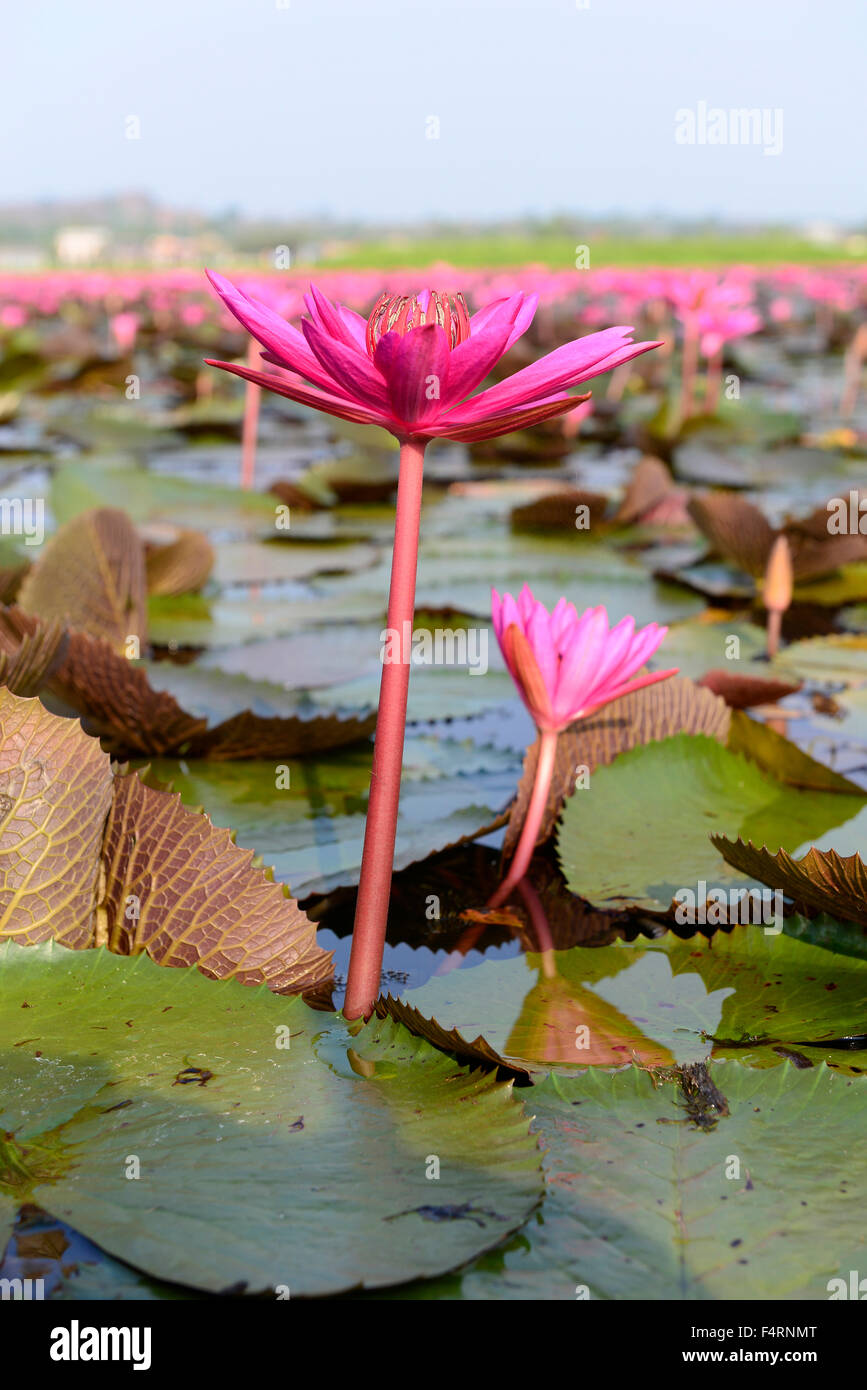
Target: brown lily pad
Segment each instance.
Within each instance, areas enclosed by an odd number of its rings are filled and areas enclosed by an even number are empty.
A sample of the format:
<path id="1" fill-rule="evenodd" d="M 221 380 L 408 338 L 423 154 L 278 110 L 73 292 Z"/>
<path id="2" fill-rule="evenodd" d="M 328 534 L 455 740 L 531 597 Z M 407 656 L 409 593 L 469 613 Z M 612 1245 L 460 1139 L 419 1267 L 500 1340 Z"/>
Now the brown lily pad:
<path id="1" fill-rule="evenodd" d="M 145 670 L 123 657 L 107 643 L 80 631 L 69 632 L 63 658 L 47 679 L 47 688 L 87 720 L 90 729 L 104 739 L 113 752 L 124 755 L 161 756 L 179 755 L 226 760 L 261 757 L 292 758 L 345 746 L 368 737 L 375 727 L 376 711 L 359 714 L 318 713 L 312 716 L 265 717 L 246 710 L 209 728 L 207 720 L 186 712 L 171 693 L 152 688 Z M 11 653 L 26 636 L 40 633 L 39 620 L 15 608 L 0 609 L 0 649 Z"/>
<path id="2" fill-rule="evenodd" d="M 282 886 L 253 866 L 253 851 L 237 848 L 229 831 L 214 827 L 207 816 L 186 810 L 178 795 L 147 788 L 133 773 L 115 778 L 113 799 L 106 824 L 103 851 L 106 890 L 98 909 L 97 945 L 106 944 L 121 955 L 145 952 L 160 965 L 197 967 L 212 979 L 232 977 L 245 984 L 266 984 L 276 992 L 300 992 L 315 988 L 331 975 L 331 956 L 316 945 L 314 926 Z"/>
<path id="3" fill-rule="evenodd" d="M 774 853 L 739 838 L 733 841 L 722 835 L 711 835 L 712 841 L 727 862 L 740 871 L 782 892 L 798 904 L 818 912 L 827 912 L 840 920 L 856 922 L 867 929 L 867 865 L 858 854 L 845 857 L 833 850 L 825 851 L 812 847 L 803 858 L 796 860 L 782 848 Z"/>
<path id="4" fill-rule="evenodd" d="M 52 716 L 37 700 L 20 698 L 6 689 L 0 689 L 0 939 L 10 937 L 19 944 L 33 945 L 53 937 L 70 947 L 80 948 L 92 943 L 94 906 L 97 895 L 103 829 L 112 799 L 113 783 L 110 762 L 97 741 L 87 736 L 77 721 Z"/>
<path id="5" fill-rule="evenodd" d="M 147 585 L 149 595 L 176 596 L 197 591 L 203 587 L 210 575 L 215 561 L 214 550 L 206 536 L 199 531 L 184 528 L 170 544 L 148 546 L 145 555 Z"/>
<path id="6" fill-rule="evenodd" d="M 511 525 L 514 530 L 562 530 L 583 532 L 596 527 L 604 521 L 608 498 L 603 494 L 570 488 L 550 492 L 526 504 L 513 508 L 511 515 Z M 586 508 L 587 525 L 577 526 L 579 508 Z"/>
<path id="7" fill-rule="evenodd" d="M 30 696 L 37 694 L 64 659 L 68 645 L 68 635 L 56 619 L 46 625 L 38 627 L 32 634 L 25 634 L 8 649 L 0 631 L 0 683 L 17 695 Z"/>
<path id="8" fill-rule="evenodd" d="M 731 708 L 744 709 L 764 704 L 773 704 L 801 689 L 802 684 L 738 674 L 719 667 L 706 672 L 699 680 L 698 684 L 722 697 Z"/>
<path id="9" fill-rule="evenodd" d="M 743 571 L 757 579 L 764 575 L 774 541 L 781 535 L 786 535 L 790 545 L 794 578 L 801 582 L 827 575 L 845 565 L 867 559 L 867 537 L 859 535 L 831 535 L 826 529 L 824 535 L 817 534 L 815 515 L 807 519 L 806 530 L 795 520 L 781 530 L 775 530 L 758 507 L 736 493 L 717 491 L 698 494 L 690 500 L 688 508 L 690 514 L 715 551 Z"/>
<path id="10" fill-rule="evenodd" d="M 206 815 L 185 809 L 177 796 L 145 786 L 136 774 L 114 772 L 109 757 L 76 721 L 52 715 L 37 699 L 23 699 L 2 688 L 0 704 L 0 936 L 28 946 L 53 938 L 73 950 L 105 945 L 122 955 L 146 952 L 160 964 L 197 967 L 213 979 L 235 978 L 286 994 L 318 989 L 332 974 L 332 956 L 316 945 L 314 925 L 269 873 L 253 863 L 253 851 L 238 849 L 229 831 L 215 828 Z"/>
<path id="11" fill-rule="evenodd" d="M 677 487 L 666 464 L 658 458 L 648 455 L 639 460 L 634 469 L 614 519 L 619 523 L 628 524 L 644 520 L 648 515 L 652 516 L 657 509 L 675 496 L 683 494 L 684 490 Z"/>
<path id="12" fill-rule="evenodd" d="M 57 532 L 21 585 L 19 605 L 23 611 L 44 621 L 55 619 L 109 642 L 114 648 L 124 650 L 130 637 L 137 637 L 141 648 L 146 636 L 146 581 L 143 543 L 125 512 L 112 508 L 99 508 L 77 515 Z"/>

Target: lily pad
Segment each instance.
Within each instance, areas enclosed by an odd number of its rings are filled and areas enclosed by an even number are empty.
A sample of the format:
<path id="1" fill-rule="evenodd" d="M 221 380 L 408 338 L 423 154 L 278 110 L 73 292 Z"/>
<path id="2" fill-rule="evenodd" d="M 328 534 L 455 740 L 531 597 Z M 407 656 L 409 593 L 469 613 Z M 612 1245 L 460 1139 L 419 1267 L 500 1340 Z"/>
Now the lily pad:
<path id="1" fill-rule="evenodd" d="M 322 1294 L 439 1274 L 500 1243 L 527 1220 L 540 1196 L 539 1157 L 511 1088 L 482 1073 L 468 1074 L 391 1021 L 374 1021 L 354 1037 L 340 1019 L 311 1010 L 302 1001 L 207 981 L 193 972 L 168 972 L 145 958 L 124 960 L 105 952 L 78 954 L 53 946 L 24 949 L 0 946 L 6 1006 L 0 1019 L 0 1194 L 0 1246 L 20 1205 L 31 1201 L 93 1239 L 105 1251 L 154 1277 L 214 1292 Z M 430 1154 L 440 1158 L 439 1182 L 429 1182 Z"/>
<path id="2" fill-rule="evenodd" d="M 775 1072 L 747 1069 L 729 1060 L 691 1078 L 694 1094 L 685 1094 L 689 1080 L 676 1076 L 660 1086 L 649 1073 L 634 1068 L 612 1075 L 596 1071 L 577 1078 L 553 1077 L 534 1089 L 535 1127 L 545 1148 L 547 1192 L 539 1217 L 502 1251 L 485 1257 L 446 1286 L 451 1297 L 504 1300 L 646 1299 L 681 1302 L 752 1299 L 827 1301 L 833 1277 L 848 1285 L 850 1269 L 864 1268 L 865 1240 L 858 1214 L 867 1192 L 858 1146 L 867 1114 L 867 1088 L 823 1067 L 802 1071 L 789 1064 Z M 706 1128 L 697 1122 L 702 1095 L 721 1097 L 726 1113 L 711 1112 Z M 810 1160 L 804 1161 L 805 1125 L 809 1132 Z"/>
<path id="3" fill-rule="evenodd" d="M 97 740 L 87 736 L 77 722 L 50 714 L 36 699 L 19 699 L 6 689 L 0 691 L 0 937 L 31 945 L 53 938 L 80 950 L 104 943 L 124 955 L 145 952 L 168 965 L 195 966 L 215 979 L 233 975 L 247 984 L 264 982 L 283 992 L 318 989 L 332 977 L 332 956 L 317 946 L 314 926 L 278 883 L 252 862 L 253 855 L 236 847 L 228 830 L 216 830 L 205 817 L 183 809 L 178 798 L 143 785 L 136 776 L 116 774 Z"/>
<path id="4" fill-rule="evenodd" d="M 186 761 L 181 765 L 156 759 L 151 774 L 174 787 L 188 806 L 203 806 L 216 824 L 232 826 L 239 844 L 255 848 L 282 881 L 290 883 L 295 898 L 357 883 L 361 862 L 372 751 L 368 746 L 324 757 L 307 757 L 287 764 L 288 773 L 271 761 L 232 762 Z M 397 871 L 463 840 L 473 838 L 498 823 L 514 791 L 520 764 L 513 753 L 474 745 L 470 741 L 431 738 L 410 734 L 406 740 L 395 857 Z"/>
<path id="5" fill-rule="evenodd" d="M 19 606 L 26 613 L 47 622 L 58 619 L 123 649 L 130 635 L 144 643 L 146 632 L 146 587 L 144 546 L 123 511 L 101 507 L 74 519 L 50 540 L 38 562 L 24 579 L 19 595 Z"/>
<path id="6" fill-rule="evenodd" d="M 267 495 L 201 482 L 139 468 L 113 469 L 92 464 L 65 464 L 54 476 L 51 491 L 51 508 L 60 525 L 94 507 L 105 506 L 122 509 L 137 523 L 164 521 L 174 525 L 205 530 L 215 527 L 224 527 L 247 533 L 275 534 L 276 499 Z"/>
<path id="7" fill-rule="evenodd" d="M 749 839 L 772 850 L 795 849 L 852 820 L 867 803 L 867 795 L 799 790 L 787 786 L 705 735 L 679 735 L 658 743 L 651 743 L 620 755 L 610 766 L 595 769 L 589 787 L 578 792 L 566 803 L 558 839 L 559 858 L 570 889 L 601 909 L 630 907 L 666 913 L 679 890 L 708 891 L 756 886 L 757 882 L 719 862 L 710 839 L 711 832 Z"/>
<path id="8" fill-rule="evenodd" d="M 401 1020 L 445 1048 L 444 1036 L 455 1029 L 474 1057 L 492 1056 L 507 1067 L 531 1069 L 623 1066 L 633 1061 L 652 1067 L 707 1061 L 721 1046 L 770 1048 L 777 1044 L 826 1046 L 822 1056 L 840 1056 L 834 1040 L 867 1031 L 867 961 L 839 955 L 783 933 L 768 934 L 759 926 L 741 926 L 708 938 L 700 935 L 684 940 L 670 932 L 659 938 L 493 961 L 433 979 L 401 996 Z M 432 1022 L 438 1033 L 413 1022 L 412 1012 Z"/>

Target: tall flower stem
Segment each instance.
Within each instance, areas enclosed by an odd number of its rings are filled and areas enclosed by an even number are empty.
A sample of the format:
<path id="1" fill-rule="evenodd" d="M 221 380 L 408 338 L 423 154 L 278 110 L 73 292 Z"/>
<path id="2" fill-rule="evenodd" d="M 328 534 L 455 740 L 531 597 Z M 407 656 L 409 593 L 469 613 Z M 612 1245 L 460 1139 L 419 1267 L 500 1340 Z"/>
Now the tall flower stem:
<path id="1" fill-rule="evenodd" d="M 556 757 L 558 735 L 556 731 L 544 730 L 540 734 L 540 746 L 533 790 L 519 841 L 507 875 L 487 905 L 490 909 L 498 907 L 507 900 L 515 886 L 524 876 L 532 858 L 539 829 L 548 799 Z"/>
<path id="2" fill-rule="evenodd" d="M 384 660 L 382 676 L 361 871 L 343 1013 L 346 1018 L 368 1017 L 379 992 L 394 855 L 410 669 L 410 652 L 404 649 L 404 633 L 412 631 L 414 608 L 425 441 L 408 440 L 401 444 L 393 556 L 387 615 L 386 655 L 394 633 L 399 647 L 400 660 Z"/>

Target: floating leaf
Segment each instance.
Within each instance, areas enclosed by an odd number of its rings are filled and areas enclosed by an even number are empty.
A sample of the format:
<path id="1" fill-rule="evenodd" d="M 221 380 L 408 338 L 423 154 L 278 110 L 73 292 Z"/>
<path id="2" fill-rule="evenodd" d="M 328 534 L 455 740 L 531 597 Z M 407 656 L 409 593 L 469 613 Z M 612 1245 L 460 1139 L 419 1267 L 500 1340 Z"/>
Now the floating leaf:
<path id="1" fill-rule="evenodd" d="M 0 626 L 0 683 L 19 696 L 33 696 L 42 688 L 63 660 L 68 646 L 68 634 L 56 619 L 35 629 L 31 634 L 26 633 L 17 640 Z"/>
<path id="2" fill-rule="evenodd" d="M 502 1252 L 485 1257 L 448 1284 L 448 1296 L 479 1300 L 575 1300 L 576 1296 L 596 1299 L 681 1301 L 761 1299 L 827 1301 L 837 1277 L 849 1288 L 850 1270 L 864 1267 L 865 1243 L 859 1214 L 867 1189 L 858 1151 L 867 1113 L 867 1088 L 820 1066 L 803 1072 L 788 1064 L 775 1073 L 746 1069 L 732 1061 L 715 1063 L 707 1072 L 680 1072 L 660 1086 L 650 1074 L 634 1069 L 610 1075 L 596 1071 L 576 1078 L 553 1077 L 533 1090 L 536 1131 L 545 1150 L 547 1193 L 539 1218 Z M 805 1162 L 805 1133 L 809 1134 L 809 1162 Z"/>
<path id="3" fill-rule="evenodd" d="M 193 971 L 164 971 L 148 960 L 6 946 L 0 953 L 6 1006 L 0 1019 L 0 1125 L 8 1137 L 0 1151 L 0 1187 L 7 1215 L 25 1202 L 35 1203 L 95 1241 L 103 1250 L 157 1278 L 214 1292 L 271 1293 L 285 1286 L 294 1297 L 382 1286 L 450 1270 L 503 1241 L 529 1218 L 540 1197 L 539 1155 L 510 1084 L 456 1070 L 454 1063 L 392 1022 L 376 1020 L 354 1036 L 341 1020 L 269 993 L 206 980 Z M 426 1177 L 431 1153 L 442 1157 L 440 1180 L 432 1185 Z M 127 1180 L 130 1153 L 141 1160 L 139 1180 Z"/>
<path id="4" fill-rule="evenodd" d="M 580 535 L 592 527 L 595 531 L 604 520 L 607 504 L 607 495 L 574 488 L 563 488 L 546 494 L 529 503 L 513 508 L 511 515 L 511 523 L 514 530 L 540 531 L 563 530 Z"/>
<path id="5" fill-rule="evenodd" d="M 103 830 L 112 795 L 112 778 L 109 760 L 96 741 L 84 734 L 79 723 L 52 715 L 35 699 L 20 699 L 4 687 L 0 692 L 0 935 L 30 945 L 55 937 L 71 948 L 91 945 Z"/>
<path id="6" fill-rule="evenodd" d="M 315 927 L 282 887 L 252 867 L 252 852 L 236 848 L 229 831 L 216 829 L 205 816 L 193 814 L 181 805 L 180 798 L 145 786 L 134 776 L 117 777 L 102 850 L 106 887 L 98 909 L 97 941 L 126 956 L 144 951 L 159 964 L 196 967 L 216 980 L 232 976 L 244 984 L 266 984 L 277 993 L 310 991 L 330 978 L 333 958 L 316 945 Z"/>
<path id="7" fill-rule="evenodd" d="M 722 697 L 732 709 L 744 709 L 767 703 L 775 703 L 798 691 L 801 687 L 801 682 L 794 684 L 780 680 L 766 679 L 721 668 L 706 672 L 696 683 Z"/>
<path id="8" fill-rule="evenodd" d="M 87 719 L 91 729 L 124 755 L 166 755 L 172 753 L 225 760 L 269 755 L 275 758 L 297 757 L 362 741 L 372 733 L 376 720 L 375 710 L 320 711 L 277 686 L 250 681 L 242 675 L 228 676 L 165 664 L 133 664 L 106 644 L 82 632 L 69 632 L 63 658 L 47 682 L 51 690 Z M 20 634 L 39 633 L 39 622 L 16 609 L 0 611 L 0 644 L 23 640 Z M 194 706 L 188 712 L 175 697 L 174 690 Z"/>
<path id="9" fill-rule="evenodd" d="M 754 882 L 719 862 L 709 838 L 712 831 L 791 851 L 852 819 L 867 802 L 867 795 L 801 790 L 787 786 L 707 736 L 682 735 L 625 752 L 609 766 L 596 768 L 590 787 L 567 801 L 557 841 L 560 859 L 569 889 L 601 908 L 631 907 L 660 912 L 668 912 L 677 892 L 704 883 L 706 891 L 744 887 Z"/>
<path id="10" fill-rule="evenodd" d="M 221 762 L 185 760 L 182 770 L 170 762 L 153 761 L 153 775 L 179 792 L 186 805 L 204 807 L 216 824 L 231 825 L 240 844 L 257 850 L 298 898 L 358 882 L 363 844 L 372 752 L 368 746 L 298 759 L 278 787 L 274 761 Z M 518 765 L 514 754 L 460 740 L 426 737 L 410 731 L 406 739 L 394 867 L 397 871 L 451 846 L 475 838 L 502 823 L 503 814 L 514 789 Z"/>
<path id="11" fill-rule="evenodd" d="M 632 1061 L 654 1067 L 707 1061 L 723 1049 L 733 1056 L 750 1047 L 762 1065 L 780 1064 L 775 1045 L 819 1047 L 823 1058 L 841 1059 L 840 1038 L 867 1032 L 867 960 L 840 955 L 780 932 L 772 924 L 769 934 L 758 924 L 683 939 L 671 932 L 661 937 L 496 960 L 432 979 L 402 994 L 400 1021 L 447 1050 L 458 1049 L 448 1038 L 474 1039 L 471 1055 L 481 1061 L 529 1070 L 621 1066 Z"/>
<path id="12" fill-rule="evenodd" d="M 782 673 L 793 672 L 802 678 L 820 682 L 849 684 L 853 685 L 867 681 L 867 635 L 855 634 L 833 634 L 790 644 L 779 653 L 774 662 L 774 667 Z"/>
<path id="13" fill-rule="evenodd" d="M 121 648 L 132 635 L 144 643 L 146 630 L 146 583 L 143 545 L 126 515 L 117 509 L 99 508 L 73 520 L 57 533 L 21 586 L 19 605 L 24 612 L 47 622 L 55 618 Z"/>
<path id="14" fill-rule="evenodd" d="M 688 512 L 718 553 L 731 560 L 738 568 L 754 577 L 763 575 L 775 534 L 773 529 L 759 508 L 734 492 L 715 492 L 693 496 L 688 505 Z"/>
<path id="15" fill-rule="evenodd" d="M 814 791 L 832 791 L 863 796 L 865 791 L 858 784 L 816 760 L 770 726 L 750 717 L 742 711 L 733 710 L 727 745 L 731 751 L 742 755 L 779 780 L 792 786 Z"/>

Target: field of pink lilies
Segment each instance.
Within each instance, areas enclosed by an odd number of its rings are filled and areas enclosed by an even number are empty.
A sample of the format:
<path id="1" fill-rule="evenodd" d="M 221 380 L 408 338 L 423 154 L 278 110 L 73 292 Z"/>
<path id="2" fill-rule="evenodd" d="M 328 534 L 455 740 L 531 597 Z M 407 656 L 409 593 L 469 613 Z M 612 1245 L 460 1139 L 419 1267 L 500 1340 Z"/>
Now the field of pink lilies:
<path id="1" fill-rule="evenodd" d="M 55 1300 L 200 1298 L 814 1300 L 851 1297 L 850 1272 L 865 1268 L 863 1144 L 867 1091 L 867 270 L 859 266 L 462 271 L 441 264 L 422 271 L 197 272 L 0 274 L 0 1280 L 36 1281 Z"/>

